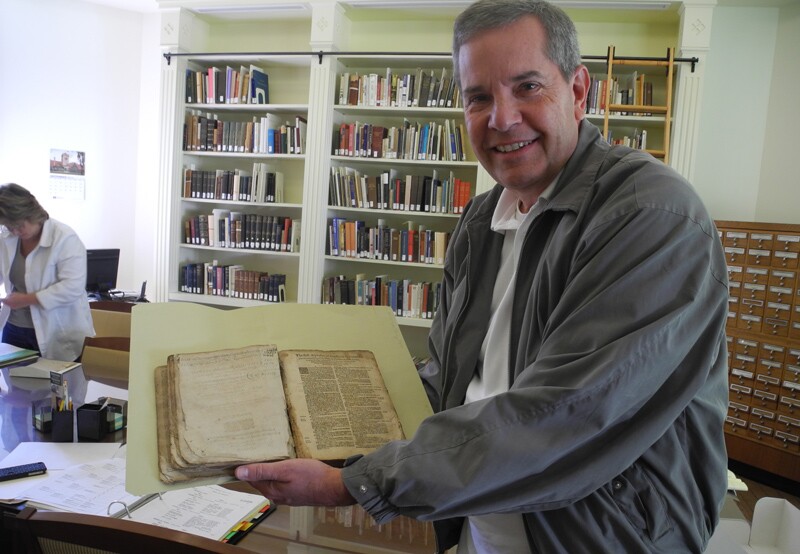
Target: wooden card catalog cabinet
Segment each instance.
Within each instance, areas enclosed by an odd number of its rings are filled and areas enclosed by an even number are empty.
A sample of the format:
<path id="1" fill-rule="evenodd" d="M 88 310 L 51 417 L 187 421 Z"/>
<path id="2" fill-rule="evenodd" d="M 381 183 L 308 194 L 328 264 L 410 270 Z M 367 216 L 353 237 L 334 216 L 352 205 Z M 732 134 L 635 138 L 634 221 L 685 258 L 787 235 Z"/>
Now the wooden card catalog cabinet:
<path id="1" fill-rule="evenodd" d="M 726 422 L 726 440 L 729 458 L 796 481 L 800 481 L 800 278 L 800 225 L 716 221 L 728 266 L 729 286 L 729 308 L 727 324 L 729 367 L 729 401 Z"/>

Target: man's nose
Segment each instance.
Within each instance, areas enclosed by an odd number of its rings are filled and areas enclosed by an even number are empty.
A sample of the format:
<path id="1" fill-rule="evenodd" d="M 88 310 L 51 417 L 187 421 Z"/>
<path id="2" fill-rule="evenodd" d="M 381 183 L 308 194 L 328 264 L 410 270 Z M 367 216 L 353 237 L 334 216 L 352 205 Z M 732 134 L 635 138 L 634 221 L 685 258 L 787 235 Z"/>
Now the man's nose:
<path id="1" fill-rule="evenodd" d="M 511 98 L 495 98 L 489 123 L 491 128 L 500 131 L 507 131 L 521 121 L 521 113 L 515 101 Z"/>

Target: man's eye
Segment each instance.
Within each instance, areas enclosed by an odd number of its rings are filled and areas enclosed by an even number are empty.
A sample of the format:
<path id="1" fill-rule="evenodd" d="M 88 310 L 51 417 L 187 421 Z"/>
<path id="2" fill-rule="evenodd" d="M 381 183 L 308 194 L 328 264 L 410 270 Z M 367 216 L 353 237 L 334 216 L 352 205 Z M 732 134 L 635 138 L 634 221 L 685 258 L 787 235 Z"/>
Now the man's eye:
<path id="1" fill-rule="evenodd" d="M 470 96 L 468 99 L 467 105 L 473 105 L 482 103 L 487 101 L 488 97 L 485 95 L 473 95 L 475 96 Z"/>
<path id="2" fill-rule="evenodd" d="M 520 89 L 527 92 L 538 90 L 539 87 L 540 89 L 540 84 L 533 82 L 528 82 L 520 84 Z"/>

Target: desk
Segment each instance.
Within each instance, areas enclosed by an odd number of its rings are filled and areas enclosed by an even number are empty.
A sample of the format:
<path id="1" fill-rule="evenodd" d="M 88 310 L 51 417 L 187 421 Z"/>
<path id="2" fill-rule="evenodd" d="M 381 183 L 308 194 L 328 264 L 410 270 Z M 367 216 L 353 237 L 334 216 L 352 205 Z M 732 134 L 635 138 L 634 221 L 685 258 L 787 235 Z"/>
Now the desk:
<path id="1" fill-rule="evenodd" d="M 14 377 L 9 377 L 9 368 L 3 368 L 0 372 L 0 461 L 21 442 L 51 442 L 50 434 L 41 433 L 32 427 L 32 401 L 50 398 L 50 379 L 41 379 Z M 70 372 L 70 391 L 75 409 L 84 403 L 87 383 L 81 367 Z M 125 429 L 107 434 L 103 441 L 108 442 L 125 442 Z M 119 386 L 127 385 L 109 382 L 110 385 Z M 77 432 L 73 431 L 73 436 L 77 443 Z"/>
<path id="2" fill-rule="evenodd" d="M 357 506 L 345 508 L 292 508 L 280 506 L 275 511 L 243 538 L 239 544 L 243 551 L 285 553 L 302 551 L 322 554 L 359 553 L 365 554 L 398 552 L 413 553 L 429 553 L 435 550 L 432 526 L 405 518 L 397 518 L 389 524 L 378 526 Z M 0 369 L 0 461 L 21 442 L 45 442 L 50 440 L 50 435 L 36 431 L 31 424 L 32 401 L 48 398 L 50 393 L 49 379 L 9 378 L 8 368 Z M 70 388 L 76 408 L 85 401 L 86 380 L 82 370 L 75 370 L 70 382 Z M 233 482 L 225 486 L 248 492 L 257 492 L 244 482 Z M 104 440 L 121 442 L 125 440 L 125 429 L 108 435 Z"/>

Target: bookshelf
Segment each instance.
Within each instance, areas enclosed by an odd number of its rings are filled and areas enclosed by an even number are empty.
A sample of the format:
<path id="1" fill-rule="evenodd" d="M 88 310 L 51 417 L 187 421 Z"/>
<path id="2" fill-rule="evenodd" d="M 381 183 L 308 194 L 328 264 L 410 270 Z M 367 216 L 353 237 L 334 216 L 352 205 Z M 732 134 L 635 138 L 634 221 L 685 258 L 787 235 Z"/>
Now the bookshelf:
<path id="1" fill-rule="evenodd" d="M 475 193 L 478 165 L 467 143 L 460 100 L 452 85 L 451 59 L 449 55 L 404 56 L 387 54 L 383 56 L 339 56 L 335 65 L 337 87 L 333 99 L 332 137 L 324 273 L 320 300 L 332 303 L 383 303 L 392 306 L 402 327 L 427 328 L 436 309 L 439 285 L 447 240 L 458 219 L 460 210 Z M 343 241 L 341 230 L 349 240 L 355 230 L 356 248 L 338 247 Z"/>
<path id="2" fill-rule="evenodd" d="M 308 106 L 308 56 L 201 56 L 174 60 L 184 66 L 178 113 L 182 116 L 174 192 L 177 208 L 173 226 L 175 264 L 170 280 L 168 300 L 189 301 L 221 306 L 238 307 L 267 302 L 297 302 L 299 263 L 302 248 L 301 231 Z M 249 98 L 247 91 L 253 68 L 257 68 L 269 77 L 259 98 Z"/>
<path id="3" fill-rule="evenodd" d="M 644 149 L 669 164 L 675 75 L 675 57 L 673 48 L 668 48 L 664 59 L 640 59 L 617 57 L 615 47 L 610 45 L 604 61 L 584 60 L 592 77 L 590 94 L 587 104 L 587 118 L 600 128 L 604 137 L 610 142 L 624 144 L 636 148 Z"/>

